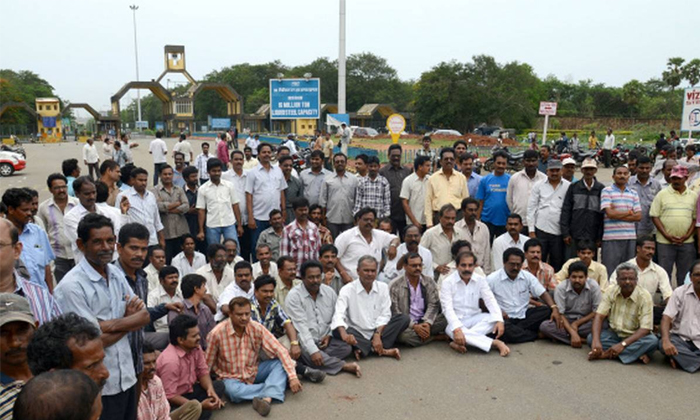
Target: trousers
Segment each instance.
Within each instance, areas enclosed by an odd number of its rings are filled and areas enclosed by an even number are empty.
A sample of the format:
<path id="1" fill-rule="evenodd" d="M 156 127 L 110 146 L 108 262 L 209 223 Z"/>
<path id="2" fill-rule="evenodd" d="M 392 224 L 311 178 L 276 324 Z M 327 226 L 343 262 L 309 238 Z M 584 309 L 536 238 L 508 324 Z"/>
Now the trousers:
<path id="1" fill-rule="evenodd" d="M 609 276 L 613 273 L 618 265 L 631 259 L 636 255 L 636 240 L 611 240 L 606 241 L 604 240 L 601 247 L 601 262 L 606 268 Z"/>
<path id="2" fill-rule="evenodd" d="M 209 398 L 206 391 L 202 387 L 198 381 L 193 386 L 192 392 L 181 395 L 185 398 L 189 400 L 195 400 L 201 403 L 202 402 Z M 223 381 L 217 380 L 211 382 L 215 391 L 219 398 L 223 399 L 226 394 L 226 390 Z M 202 410 L 199 419 L 202 420 L 208 420 L 212 415 L 212 411 L 208 410 Z M 171 419 L 172 417 L 172 411 L 171 413 Z"/>
<path id="3" fill-rule="evenodd" d="M 352 351 L 352 347 L 343 341 L 334 337 L 332 337 L 328 346 L 324 349 L 319 351 L 323 359 L 323 366 L 318 366 L 313 363 L 311 359 L 311 355 L 303 350 L 301 358 L 296 362 L 303 366 L 321 370 L 331 375 L 334 375 L 340 372 L 345 364 L 344 359 L 350 355 Z"/>
<path id="4" fill-rule="evenodd" d="M 439 314 L 430 328 L 430 336 L 426 341 L 422 341 L 419 335 L 410 326 L 400 333 L 397 339 L 399 343 L 412 347 L 417 347 L 431 342 L 435 335 L 444 333 L 447 326 L 447 321 L 443 314 Z"/>
<path id="5" fill-rule="evenodd" d="M 387 349 L 394 348 L 397 339 L 400 333 L 406 329 L 410 323 L 410 319 L 409 316 L 402 314 L 394 314 L 383 330 L 381 336 L 383 348 Z M 353 335 L 358 343 L 353 347 L 361 352 L 362 357 L 366 357 L 373 351 L 371 341 L 363 336 L 358 331 L 351 327 L 347 329 L 347 333 Z M 337 330 L 334 331 L 334 335 L 337 339 L 341 339 Z"/>
<path id="6" fill-rule="evenodd" d="M 509 318 L 504 320 L 505 330 L 500 340 L 506 343 L 520 343 L 533 341 L 537 338 L 540 324 L 546 320 L 551 316 L 551 309 L 546 306 L 527 308 L 525 319 L 519 319 Z"/>
<path id="7" fill-rule="evenodd" d="M 685 243 L 681 245 L 665 244 L 657 242 L 657 252 L 659 264 L 666 271 L 671 282 L 673 285 L 673 277 L 672 275 L 674 263 L 676 267 L 676 287 L 682 285 L 686 274 L 690 271 L 691 266 L 696 257 L 696 251 L 694 243 Z"/>
<path id="8" fill-rule="evenodd" d="M 208 245 L 214 244 L 222 242 L 222 235 L 224 239 L 232 239 L 236 241 L 237 245 L 237 249 L 241 249 L 240 248 L 236 226 L 234 223 L 233 225 L 218 227 L 210 227 L 206 226 L 205 229 L 206 240 Z"/>
<path id="9" fill-rule="evenodd" d="M 136 420 L 137 416 L 137 383 L 127 390 L 111 396 L 101 396 L 103 408 L 100 418 L 102 420 Z"/>
<path id="10" fill-rule="evenodd" d="M 618 355 L 623 364 L 628 364 L 636 361 L 644 354 L 651 356 L 658 346 L 658 338 L 653 334 L 649 334 L 630 344 Z M 601 331 L 600 340 L 604 351 L 605 351 L 623 341 L 623 338 L 619 337 L 612 329 L 604 329 Z M 592 334 L 589 334 L 587 340 L 589 345 L 591 347 L 593 338 Z"/>
<path id="11" fill-rule="evenodd" d="M 170 420 L 195 420 L 204 419 L 203 414 L 202 407 L 199 401 L 191 400 L 178 408 L 170 412 Z"/>
<path id="12" fill-rule="evenodd" d="M 555 272 L 558 272 L 564 263 L 565 249 L 562 235 L 555 235 L 536 228 L 536 236 L 542 244 L 542 252 L 541 261 L 549 263 L 553 268 Z"/>
<path id="13" fill-rule="evenodd" d="M 164 163 L 154 163 L 154 169 L 153 178 L 154 182 L 153 184 L 155 187 L 158 183 L 160 171 L 161 167 L 167 164 L 167 162 L 162 162 Z"/>
<path id="14" fill-rule="evenodd" d="M 700 369 L 700 349 L 691 341 L 686 341 L 676 334 L 670 334 L 670 342 L 676 347 L 678 354 L 672 357 L 676 362 L 679 367 L 688 372 L 693 373 Z M 663 354 L 663 349 L 661 341 L 659 341 L 659 349 Z"/>
<path id="15" fill-rule="evenodd" d="M 225 390 L 228 397 L 233 403 L 239 403 L 243 401 L 250 401 L 257 397 L 262 398 L 271 398 L 276 401 L 283 402 L 285 397 L 284 392 L 287 385 L 287 375 L 281 363 L 278 359 L 274 359 L 259 362 L 258 371 L 253 384 L 245 383 L 235 379 L 224 379 Z"/>
<path id="16" fill-rule="evenodd" d="M 493 341 L 493 339 L 487 336 L 492 333 L 497 322 L 492 320 L 490 313 L 482 313 L 467 319 L 461 319 L 462 325 L 461 329 L 466 339 L 467 345 L 473 346 L 485 352 L 490 351 Z M 449 327 L 446 333 L 452 339 L 454 339 L 454 332 Z"/>
<path id="17" fill-rule="evenodd" d="M 556 322 L 552 320 L 545 320 L 540 326 L 540 331 L 546 336 L 550 338 L 567 344 L 571 344 L 571 337 L 567 331 L 562 328 L 558 328 Z M 592 332 L 592 321 L 589 321 L 579 326 L 578 333 L 580 337 L 585 338 Z M 575 319 L 571 317 L 565 317 L 570 323 L 575 321 Z"/>

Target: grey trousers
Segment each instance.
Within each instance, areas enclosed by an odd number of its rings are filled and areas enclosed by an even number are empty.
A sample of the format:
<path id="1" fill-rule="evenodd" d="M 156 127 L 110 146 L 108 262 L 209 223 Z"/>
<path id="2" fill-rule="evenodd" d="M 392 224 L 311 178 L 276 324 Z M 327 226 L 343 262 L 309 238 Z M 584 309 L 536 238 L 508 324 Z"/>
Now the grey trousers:
<path id="1" fill-rule="evenodd" d="M 686 274 L 690 271 L 691 266 L 697 255 L 694 243 L 686 243 L 681 245 L 663 244 L 657 242 L 657 252 L 659 264 L 667 273 L 670 280 L 673 286 L 672 272 L 675 263 L 676 269 L 676 287 L 682 285 Z"/>
<path id="2" fill-rule="evenodd" d="M 603 241 L 601 249 L 602 263 L 606 268 L 609 276 L 613 273 L 618 265 L 635 257 L 636 253 L 636 240 L 614 240 L 612 241 Z"/>
<path id="3" fill-rule="evenodd" d="M 417 347 L 431 342 L 435 335 L 444 333 L 447 326 L 447 321 L 443 314 L 439 314 L 431 326 L 430 333 L 430 337 L 426 341 L 422 341 L 416 332 L 410 327 L 406 328 L 398 337 L 398 342 L 405 345 L 413 347 Z"/>
<path id="4" fill-rule="evenodd" d="M 556 322 L 549 320 L 545 320 L 540 326 L 540 331 L 546 336 L 550 338 L 567 344 L 571 344 L 571 337 L 567 331 L 562 328 L 558 328 Z M 588 335 L 591 334 L 592 328 L 592 321 L 589 321 L 578 327 L 578 333 L 581 338 L 585 340 Z M 575 318 L 566 317 L 570 324 L 575 321 Z"/>
<path id="5" fill-rule="evenodd" d="M 688 372 L 693 373 L 700 369 L 700 349 L 691 341 L 686 341 L 676 334 L 670 334 L 670 342 L 677 348 L 678 354 L 672 357 L 676 362 L 679 367 Z M 663 354 L 663 349 L 661 341 L 659 341 L 659 349 Z"/>
<path id="6" fill-rule="evenodd" d="M 658 347 L 658 338 L 653 334 L 648 334 L 626 347 L 618 356 L 624 365 L 637 361 L 644 354 L 651 356 Z M 600 341 L 604 351 L 606 351 L 610 348 L 623 341 L 612 329 L 603 329 L 601 333 Z M 589 334 L 587 340 L 589 347 L 592 343 L 592 334 Z"/>
<path id="7" fill-rule="evenodd" d="M 381 336 L 383 347 L 386 349 L 394 348 L 398 337 L 408 326 L 410 324 L 410 320 L 409 316 L 402 314 L 395 314 L 390 320 L 383 330 Z M 351 327 L 346 330 L 346 333 L 354 335 L 357 343 L 353 348 L 360 350 L 362 357 L 367 357 L 373 351 L 371 340 L 364 337 L 356 330 Z M 339 333 L 335 330 L 334 333 L 334 337 L 340 339 Z"/>
<path id="8" fill-rule="evenodd" d="M 319 350 L 321 355 L 323 358 L 323 366 L 318 366 L 313 363 L 311 359 L 311 355 L 304 351 L 297 362 L 301 365 L 320 370 L 325 372 L 331 375 L 335 375 L 340 372 L 345 364 L 344 359 L 352 353 L 352 347 L 340 339 L 335 338 L 331 338 L 329 345 L 324 350 Z"/>
<path id="9" fill-rule="evenodd" d="M 144 341 L 149 343 L 156 350 L 161 351 L 165 349 L 169 343 L 169 334 L 165 332 L 144 332 Z"/>

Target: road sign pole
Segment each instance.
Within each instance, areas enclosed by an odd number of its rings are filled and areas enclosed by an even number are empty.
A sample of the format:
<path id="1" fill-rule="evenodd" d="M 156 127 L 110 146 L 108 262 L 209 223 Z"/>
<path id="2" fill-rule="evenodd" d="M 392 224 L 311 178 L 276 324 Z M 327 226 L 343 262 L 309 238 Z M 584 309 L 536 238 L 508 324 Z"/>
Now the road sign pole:
<path id="1" fill-rule="evenodd" d="M 549 115 L 545 115 L 544 123 L 543 134 L 542 145 L 545 145 L 546 143 L 547 134 L 548 124 Z"/>

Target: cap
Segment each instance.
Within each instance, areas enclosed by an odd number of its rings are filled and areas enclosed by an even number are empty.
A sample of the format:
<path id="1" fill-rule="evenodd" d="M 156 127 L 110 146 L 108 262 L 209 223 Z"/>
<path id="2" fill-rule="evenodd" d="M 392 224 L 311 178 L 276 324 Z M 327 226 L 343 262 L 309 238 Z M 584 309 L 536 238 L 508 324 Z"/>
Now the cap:
<path id="1" fill-rule="evenodd" d="M 29 303 L 24 297 L 11 293 L 0 293 L 0 326 L 13 322 L 20 321 L 35 325 L 35 319 L 30 307 Z"/>
<path id="2" fill-rule="evenodd" d="M 581 167 L 582 169 L 587 168 L 597 168 L 597 163 L 595 159 L 591 158 L 586 158 L 582 163 Z"/>
<path id="3" fill-rule="evenodd" d="M 570 158 L 566 158 L 562 161 L 562 165 L 564 166 L 569 165 L 575 165 L 576 163 L 576 161 L 574 159 Z"/>
<path id="4" fill-rule="evenodd" d="M 685 167 L 681 165 L 677 165 L 675 166 L 674 166 L 671 173 L 670 178 L 678 177 L 680 178 L 684 178 L 688 177 L 688 169 Z"/>
<path id="5" fill-rule="evenodd" d="M 552 169 L 562 169 L 562 163 L 560 160 L 552 159 L 548 161 L 547 170 Z"/>

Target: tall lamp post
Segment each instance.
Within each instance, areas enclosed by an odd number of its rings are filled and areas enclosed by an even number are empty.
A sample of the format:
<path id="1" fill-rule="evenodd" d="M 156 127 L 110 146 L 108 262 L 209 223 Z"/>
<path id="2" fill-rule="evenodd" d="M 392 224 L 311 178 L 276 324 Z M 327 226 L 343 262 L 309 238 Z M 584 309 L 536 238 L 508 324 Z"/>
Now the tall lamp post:
<path id="1" fill-rule="evenodd" d="M 140 81 L 139 76 L 138 53 L 137 39 L 136 18 L 136 12 L 140 6 L 134 5 L 129 5 L 130 8 L 133 12 L 134 41 L 135 55 L 136 79 L 136 81 Z M 140 91 L 141 90 L 137 89 L 137 101 L 138 117 L 138 121 L 142 121 L 142 117 L 140 97 Z"/>
<path id="2" fill-rule="evenodd" d="M 346 54 L 345 50 L 346 38 L 345 34 L 346 8 L 346 4 L 345 0 L 340 0 L 340 9 L 339 13 L 340 17 L 339 24 L 339 47 L 338 70 L 338 111 L 341 115 L 346 113 Z"/>

